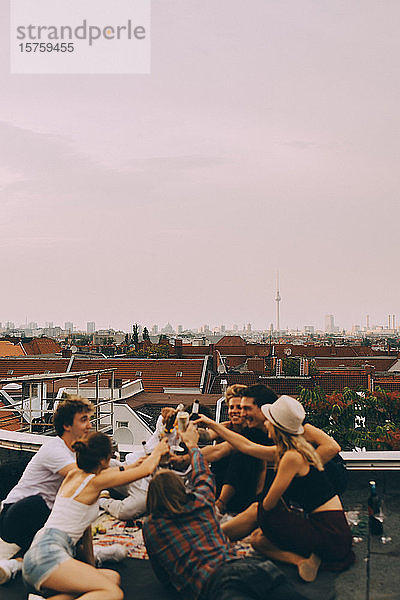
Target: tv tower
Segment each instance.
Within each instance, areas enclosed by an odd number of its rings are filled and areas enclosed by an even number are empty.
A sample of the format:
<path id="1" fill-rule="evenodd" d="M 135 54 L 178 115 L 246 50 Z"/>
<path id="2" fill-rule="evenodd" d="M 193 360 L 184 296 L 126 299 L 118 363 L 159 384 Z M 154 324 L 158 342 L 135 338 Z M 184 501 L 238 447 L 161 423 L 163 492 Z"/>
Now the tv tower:
<path id="1" fill-rule="evenodd" d="M 276 301 L 276 328 L 279 333 L 280 330 L 280 319 L 279 304 L 281 300 L 281 297 L 279 289 L 279 271 L 277 274 L 277 289 L 275 301 Z"/>

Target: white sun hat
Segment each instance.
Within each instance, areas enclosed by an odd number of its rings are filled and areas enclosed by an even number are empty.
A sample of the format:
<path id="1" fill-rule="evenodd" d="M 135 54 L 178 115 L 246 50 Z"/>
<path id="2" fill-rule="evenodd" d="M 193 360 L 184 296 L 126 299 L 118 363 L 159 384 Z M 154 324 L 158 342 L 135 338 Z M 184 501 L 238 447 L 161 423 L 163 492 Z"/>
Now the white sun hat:
<path id="1" fill-rule="evenodd" d="M 304 427 L 302 426 L 305 416 L 305 411 L 301 403 L 295 399 L 287 395 L 281 395 L 274 403 L 262 405 L 261 410 L 266 418 L 276 427 L 288 433 L 296 435 L 304 433 Z"/>

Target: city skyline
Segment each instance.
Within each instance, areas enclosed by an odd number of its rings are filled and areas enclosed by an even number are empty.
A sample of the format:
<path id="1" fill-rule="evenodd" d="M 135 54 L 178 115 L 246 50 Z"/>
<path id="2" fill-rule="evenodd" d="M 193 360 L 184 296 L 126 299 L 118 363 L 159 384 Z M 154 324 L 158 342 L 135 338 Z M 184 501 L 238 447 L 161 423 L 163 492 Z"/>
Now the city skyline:
<path id="1" fill-rule="evenodd" d="M 0 56 L 0 204 L 2 208 L 0 246 L 1 314 L 16 322 L 41 321 L 111 324 L 126 328 L 134 322 L 188 324 L 253 322 L 255 328 L 268 328 L 276 319 L 276 271 L 280 270 L 280 327 L 312 326 L 323 328 L 325 314 L 333 314 L 339 327 L 363 326 L 368 313 L 372 324 L 384 324 L 400 303 L 400 289 L 396 276 L 398 250 L 400 121 L 398 68 L 400 3 L 371 0 L 316 2 L 312 0 L 255 0 L 250 6 L 238 0 L 200 3 L 194 0 L 177 0 L 172 4 L 156 2 L 152 8 L 152 70 L 150 75 L 11 75 L 9 64 L 9 5 L 0 4 L 1 51 Z"/>
<path id="2" fill-rule="evenodd" d="M 269 332 L 272 326 L 273 331 L 296 331 L 308 333 L 319 332 L 329 333 L 356 332 L 362 333 L 377 331 L 399 331 L 400 323 L 395 314 L 389 313 L 383 322 L 376 321 L 369 315 L 365 315 L 364 321 L 360 320 L 349 327 L 345 327 L 336 319 L 336 315 L 326 313 L 320 323 L 300 323 L 292 327 L 283 326 L 278 330 L 276 322 L 271 321 L 263 326 L 259 326 L 255 323 L 244 320 L 237 323 L 217 323 L 213 322 L 184 324 L 180 321 L 165 321 L 156 323 L 132 321 L 129 325 L 121 325 L 116 321 L 110 320 L 106 323 L 102 322 L 98 323 L 94 321 L 76 322 L 63 319 L 59 322 L 47 320 L 43 322 L 31 321 L 26 318 L 21 322 L 5 319 L 0 322 L 0 331 L 7 329 L 23 329 L 27 330 L 60 328 L 64 331 L 93 333 L 97 331 L 110 329 L 131 332 L 134 322 L 142 328 L 146 326 L 152 335 L 157 335 L 168 330 L 172 334 L 179 334 L 185 331 L 210 332 L 215 332 L 231 334 L 233 332 Z"/>

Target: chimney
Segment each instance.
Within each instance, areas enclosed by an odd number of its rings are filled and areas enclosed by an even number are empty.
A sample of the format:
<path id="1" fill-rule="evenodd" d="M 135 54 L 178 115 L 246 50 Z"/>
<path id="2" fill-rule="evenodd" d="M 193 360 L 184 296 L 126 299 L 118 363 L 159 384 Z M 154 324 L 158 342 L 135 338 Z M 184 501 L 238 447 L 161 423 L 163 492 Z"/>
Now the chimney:
<path id="1" fill-rule="evenodd" d="M 176 355 L 178 358 L 182 358 L 182 339 L 176 338 L 175 341 L 175 349 Z"/>

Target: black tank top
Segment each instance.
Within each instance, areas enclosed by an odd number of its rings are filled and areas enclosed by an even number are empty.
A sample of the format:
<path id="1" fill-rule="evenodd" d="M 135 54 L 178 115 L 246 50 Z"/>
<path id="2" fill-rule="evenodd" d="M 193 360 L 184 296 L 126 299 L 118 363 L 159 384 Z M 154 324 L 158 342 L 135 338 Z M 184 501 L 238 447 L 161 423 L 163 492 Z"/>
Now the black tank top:
<path id="1" fill-rule="evenodd" d="M 291 501 L 296 503 L 303 508 L 306 513 L 310 513 L 317 508 L 335 496 L 336 493 L 325 472 L 326 471 L 318 471 L 315 467 L 311 466 L 308 474 L 302 477 L 296 476 L 292 481 L 289 487 L 285 493 L 285 497 Z"/>

